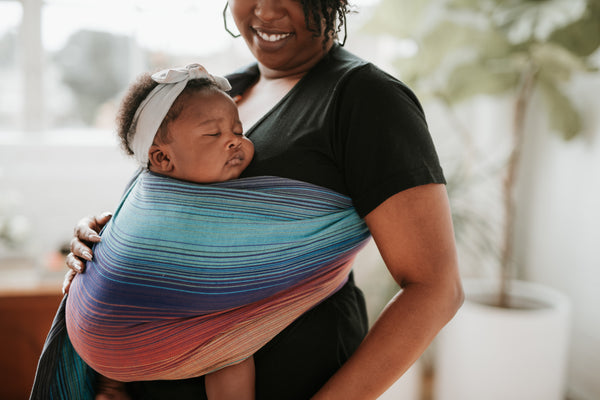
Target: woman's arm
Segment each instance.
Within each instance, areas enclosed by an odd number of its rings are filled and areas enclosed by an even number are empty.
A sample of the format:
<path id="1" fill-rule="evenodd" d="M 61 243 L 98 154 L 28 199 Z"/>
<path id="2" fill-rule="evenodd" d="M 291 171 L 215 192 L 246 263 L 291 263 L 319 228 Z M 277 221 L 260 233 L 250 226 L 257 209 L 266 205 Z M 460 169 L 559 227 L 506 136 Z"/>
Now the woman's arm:
<path id="1" fill-rule="evenodd" d="M 388 305 L 377 320 L 356 352 L 313 398 L 313 400 L 332 399 L 375 399 L 397 380 L 420 356 L 445 324 L 452 318 L 462 303 L 463 294 L 459 276 L 451 217 L 445 186 L 440 184 L 429 184 L 405 190 L 391 197 L 366 216 L 365 219 L 388 269 L 402 290 Z"/>

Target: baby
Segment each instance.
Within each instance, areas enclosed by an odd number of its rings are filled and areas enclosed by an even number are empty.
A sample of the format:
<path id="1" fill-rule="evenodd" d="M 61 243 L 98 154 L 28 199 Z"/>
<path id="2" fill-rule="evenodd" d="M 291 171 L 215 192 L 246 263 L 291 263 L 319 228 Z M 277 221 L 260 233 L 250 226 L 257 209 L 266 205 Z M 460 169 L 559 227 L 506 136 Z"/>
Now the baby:
<path id="1" fill-rule="evenodd" d="M 200 183 L 220 182 L 237 178 L 249 164 L 254 154 L 254 147 L 251 141 L 244 136 L 236 105 L 226 92 L 231 88 L 228 81 L 224 78 L 210 75 L 201 65 L 192 64 L 185 67 L 164 70 L 153 75 L 144 74 L 130 87 L 122 102 L 118 115 L 118 131 L 124 150 L 135 157 L 142 167 L 156 173 L 182 180 Z M 251 357 L 239 363 L 209 374 L 205 378 L 206 392 L 210 400 L 229 399 L 254 399 L 254 363 Z M 96 393 L 96 400 L 127 398 L 125 384 L 99 375 Z"/>

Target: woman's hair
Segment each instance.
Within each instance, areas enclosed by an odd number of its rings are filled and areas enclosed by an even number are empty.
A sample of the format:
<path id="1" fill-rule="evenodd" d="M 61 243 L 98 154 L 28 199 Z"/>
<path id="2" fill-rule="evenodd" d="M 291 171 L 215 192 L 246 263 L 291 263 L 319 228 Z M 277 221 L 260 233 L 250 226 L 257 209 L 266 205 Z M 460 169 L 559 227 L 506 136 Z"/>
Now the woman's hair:
<path id="1" fill-rule="evenodd" d="M 137 79 L 128 89 L 122 100 L 116 116 L 117 130 L 122 149 L 129 155 L 135 154 L 129 145 L 130 132 L 135 132 L 134 116 L 137 110 L 143 101 L 158 84 L 151 77 L 151 73 L 143 73 Z M 209 88 L 220 90 L 216 84 L 208 79 L 202 78 L 189 80 L 184 89 L 174 102 L 162 122 L 157 132 L 156 136 L 161 142 L 166 143 L 169 141 L 169 134 L 168 127 L 169 123 L 177 118 L 184 108 L 185 98 L 192 93 Z"/>
<path id="2" fill-rule="evenodd" d="M 324 35 L 323 46 L 331 38 L 336 38 L 341 29 L 345 25 L 346 16 L 350 11 L 350 6 L 347 0 L 301 0 L 307 27 L 316 37 Z M 318 22 L 323 21 L 324 27 Z"/>

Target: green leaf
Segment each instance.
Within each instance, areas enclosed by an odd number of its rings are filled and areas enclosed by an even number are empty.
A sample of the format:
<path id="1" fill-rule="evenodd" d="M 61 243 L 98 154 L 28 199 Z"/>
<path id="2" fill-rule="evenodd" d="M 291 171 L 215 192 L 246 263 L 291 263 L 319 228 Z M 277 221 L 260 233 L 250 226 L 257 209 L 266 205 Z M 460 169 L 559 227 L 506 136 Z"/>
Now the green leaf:
<path id="1" fill-rule="evenodd" d="M 446 4 L 446 8 L 452 10 L 456 10 L 474 12 L 479 13 L 486 12 L 497 7 L 497 0 L 443 0 Z"/>
<path id="2" fill-rule="evenodd" d="M 488 27 L 475 24 L 469 25 L 448 20 L 444 20 L 439 22 L 436 26 L 424 35 L 420 42 L 420 46 L 424 51 L 440 53 L 446 55 L 454 51 L 462 49 L 469 49 L 472 53 L 477 54 L 481 58 L 496 58 L 505 56 L 515 52 L 519 45 L 512 44 L 502 32 Z"/>
<path id="3" fill-rule="evenodd" d="M 544 74 L 548 80 L 566 81 L 571 78 L 572 74 L 578 72 L 589 72 L 591 69 L 581 57 L 567 49 L 554 43 L 546 42 L 548 43 L 539 43 L 532 46 L 530 52 L 532 60 L 540 69 L 540 73 Z"/>
<path id="4" fill-rule="evenodd" d="M 472 63 L 471 64 L 461 65 L 455 68 L 448 76 L 446 88 L 444 91 L 447 100 L 454 104 L 471 98 L 478 95 L 497 95 L 505 93 L 514 89 L 517 85 L 519 81 L 519 76 L 515 71 L 507 70 L 498 70 L 492 69 L 484 63 L 480 64 Z"/>
<path id="5" fill-rule="evenodd" d="M 373 15 L 365 24 L 362 28 L 362 32 L 374 34 L 386 34 L 396 36 L 402 38 L 412 37 L 420 31 L 429 7 L 431 3 L 436 3 L 440 0 L 421 0 L 417 1 L 403 0 L 381 0 Z"/>
<path id="6" fill-rule="evenodd" d="M 589 0 L 586 11 L 581 18 L 567 25 L 556 30 L 550 35 L 548 40 L 561 46 L 582 57 L 587 57 L 593 54 L 600 46 L 600 1 L 594 0 Z"/>
<path id="7" fill-rule="evenodd" d="M 447 4 L 448 8 L 455 8 L 459 9 L 462 8 L 471 9 L 476 8 L 480 6 L 480 0 L 449 0 Z"/>
<path id="8" fill-rule="evenodd" d="M 412 58 L 402 58 L 396 59 L 393 63 L 394 69 L 398 72 L 398 76 L 402 81 L 406 83 L 410 86 L 419 86 L 419 81 L 425 78 L 433 76 L 433 73 L 431 72 L 432 68 L 429 69 L 423 68 L 419 58 L 414 57 Z M 434 67 L 431 64 L 430 67 Z"/>
<path id="9" fill-rule="evenodd" d="M 433 77 L 441 74 L 446 68 L 448 62 L 447 58 L 451 57 L 455 51 L 469 46 L 469 39 L 480 32 L 470 27 L 465 27 L 449 21 L 443 21 L 432 30 L 428 32 L 417 42 L 419 49 L 413 57 L 406 59 L 399 59 L 394 64 L 400 73 L 402 79 L 409 83 L 413 80 L 421 79 L 423 77 Z"/>
<path id="10" fill-rule="evenodd" d="M 423 36 L 418 42 L 419 50 L 416 56 L 420 59 L 421 64 L 432 64 L 435 69 L 442 67 L 446 61 L 460 53 L 464 56 L 487 58 L 491 58 L 500 57 L 510 53 L 511 45 L 500 35 L 498 35 L 496 31 L 484 30 L 474 26 L 464 25 L 450 21 L 442 21 Z"/>
<path id="11" fill-rule="evenodd" d="M 581 115 L 567 96 L 563 94 L 556 84 L 552 80 L 547 80 L 540 76 L 539 83 L 539 88 L 548 112 L 547 112 L 550 128 L 554 131 L 560 133 L 565 140 L 570 140 L 576 137 L 582 131 L 582 122 Z"/>

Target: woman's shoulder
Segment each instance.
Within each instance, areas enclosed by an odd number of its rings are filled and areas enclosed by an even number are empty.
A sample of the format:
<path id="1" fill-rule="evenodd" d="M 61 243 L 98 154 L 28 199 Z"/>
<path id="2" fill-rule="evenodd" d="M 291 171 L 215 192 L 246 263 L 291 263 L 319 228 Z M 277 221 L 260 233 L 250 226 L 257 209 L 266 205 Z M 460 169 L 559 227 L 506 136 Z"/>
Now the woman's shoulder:
<path id="1" fill-rule="evenodd" d="M 326 87 L 337 86 L 344 83 L 348 78 L 357 72 L 368 67 L 370 63 L 340 46 L 336 44 L 329 52 L 309 73 L 305 80 L 321 87 Z"/>
<path id="2" fill-rule="evenodd" d="M 331 74 L 338 77 L 337 83 L 340 89 L 343 89 L 346 95 L 354 93 L 365 95 L 373 94 L 378 96 L 383 95 L 399 95 L 408 99 L 412 102 L 419 103 L 418 99 L 414 93 L 406 84 L 396 77 L 389 73 L 383 70 L 373 63 L 365 60 L 338 46 L 331 54 L 331 65 L 329 69 Z"/>

